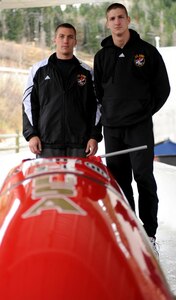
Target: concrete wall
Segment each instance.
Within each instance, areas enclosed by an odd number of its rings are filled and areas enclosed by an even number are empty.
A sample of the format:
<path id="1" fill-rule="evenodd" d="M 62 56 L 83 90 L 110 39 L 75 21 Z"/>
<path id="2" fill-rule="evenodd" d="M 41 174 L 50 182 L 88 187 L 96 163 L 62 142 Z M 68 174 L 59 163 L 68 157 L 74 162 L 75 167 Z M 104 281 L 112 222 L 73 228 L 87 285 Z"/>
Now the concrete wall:
<path id="1" fill-rule="evenodd" d="M 154 127 L 155 141 L 157 143 L 164 140 L 169 138 L 174 142 L 176 142 L 176 47 L 160 47 L 162 48 L 158 48 L 158 49 L 162 56 L 166 65 L 170 82 L 171 88 L 171 92 L 169 97 L 165 104 L 161 109 L 161 110 L 155 114 L 153 119 L 154 123 Z"/>

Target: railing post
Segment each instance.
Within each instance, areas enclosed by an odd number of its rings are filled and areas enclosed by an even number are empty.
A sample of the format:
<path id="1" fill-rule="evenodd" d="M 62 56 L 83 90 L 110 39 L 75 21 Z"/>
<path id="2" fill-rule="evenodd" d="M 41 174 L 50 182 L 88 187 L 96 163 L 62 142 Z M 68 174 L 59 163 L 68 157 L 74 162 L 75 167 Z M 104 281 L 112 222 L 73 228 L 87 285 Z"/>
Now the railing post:
<path id="1" fill-rule="evenodd" d="M 17 130 L 16 133 L 17 134 L 16 137 L 16 148 L 15 152 L 18 153 L 19 153 L 20 143 L 20 139 L 19 130 Z"/>
<path id="2" fill-rule="evenodd" d="M 0 152 L 3 151 L 8 151 L 8 150 L 12 151 L 12 150 L 16 153 L 20 152 L 21 148 L 26 148 L 28 147 L 28 143 L 26 141 L 24 145 L 24 140 L 22 145 L 21 140 L 22 134 L 17 129 L 15 133 L 5 134 L 0 134 Z M 5 141 L 5 140 L 9 140 L 10 138 L 10 143 L 6 144 Z"/>

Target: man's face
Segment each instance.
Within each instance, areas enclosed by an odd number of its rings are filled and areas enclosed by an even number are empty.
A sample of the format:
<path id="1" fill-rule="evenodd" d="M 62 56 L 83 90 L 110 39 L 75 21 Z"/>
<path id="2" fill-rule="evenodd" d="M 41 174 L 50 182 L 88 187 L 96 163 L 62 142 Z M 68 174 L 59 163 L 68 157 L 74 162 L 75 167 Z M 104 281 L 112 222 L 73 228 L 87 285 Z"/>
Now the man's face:
<path id="1" fill-rule="evenodd" d="M 55 40 L 57 56 L 62 59 L 70 58 L 73 56 L 73 50 L 77 43 L 75 33 L 73 29 L 71 28 L 69 28 L 59 27 L 55 35 Z"/>
<path id="2" fill-rule="evenodd" d="M 113 9 L 108 12 L 107 15 L 107 24 L 106 22 L 107 28 L 111 30 L 112 35 L 121 36 L 128 30 L 128 26 L 130 22 L 130 17 L 128 17 L 123 9 L 117 8 L 118 9 Z"/>

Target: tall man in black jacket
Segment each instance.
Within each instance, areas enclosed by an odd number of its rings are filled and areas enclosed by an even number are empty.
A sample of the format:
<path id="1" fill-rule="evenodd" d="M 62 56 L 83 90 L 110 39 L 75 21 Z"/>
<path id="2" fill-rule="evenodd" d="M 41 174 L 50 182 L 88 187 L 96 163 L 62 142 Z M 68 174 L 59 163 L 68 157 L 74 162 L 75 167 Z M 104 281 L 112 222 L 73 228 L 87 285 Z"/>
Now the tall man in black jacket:
<path id="1" fill-rule="evenodd" d="M 155 47 L 142 40 L 137 32 L 128 28 L 130 22 L 130 18 L 125 6 L 119 3 L 114 3 L 106 9 L 107 27 L 111 30 L 111 35 L 104 39 L 101 44 L 103 48 L 95 54 L 94 67 L 95 85 L 97 97 L 102 106 L 101 111 L 102 115 L 101 119 L 104 130 L 105 147 L 107 153 L 143 145 L 147 145 L 147 150 L 138 151 L 120 156 L 114 156 L 107 158 L 107 165 L 121 187 L 129 202 L 133 210 L 135 210 L 135 206 L 132 187 L 132 173 L 137 184 L 139 196 L 139 216 L 150 239 L 156 251 L 155 237 L 158 225 L 157 217 L 158 205 L 157 188 L 153 173 L 154 143 L 152 117 L 163 105 L 169 96 L 170 88 L 167 72 L 162 57 Z"/>
<path id="2" fill-rule="evenodd" d="M 30 150 L 39 157 L 66 156 L 74 156 L 83 157 L 93 155 L 97 152 L 98 144 L 102 138 L 100 125 L 95 126 L 96 119 L 97 105 L 93 86 L 91 68 L 78 60 L 73 54 L 74 47 L 76 46 L 76 30 L 71 24 L 65 23 L 57 26 L 55 34 L 56 53 L 53 53 L 49 58 L 37 63 L 32 67 L 23 99 L 23 132 L 24 136 L 29 143 Z"/>

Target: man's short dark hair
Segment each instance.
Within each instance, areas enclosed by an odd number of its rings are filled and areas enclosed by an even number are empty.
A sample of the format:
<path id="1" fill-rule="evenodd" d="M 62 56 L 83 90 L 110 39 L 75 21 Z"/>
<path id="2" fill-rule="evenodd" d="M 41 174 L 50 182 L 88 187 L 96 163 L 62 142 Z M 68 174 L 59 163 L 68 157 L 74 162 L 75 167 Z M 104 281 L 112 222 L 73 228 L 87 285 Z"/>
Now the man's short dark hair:
<path id="1" fill-rule="evenodd" d="M 128 16 L 128 12 L 126 8 L 123 4 L 119 3 L 114 3 L 110 5 L 109 5 L 107 9 L 106 10 L 106 17 L 109 12 L 110 11 L 114 9 L 115 9 L 119 8 L 124 10 L 126 15 Z"/>
<path id="2" fill-rule="evenodd" d="M 60 23 L 62 24 L 58 24 L 55 30 L 55 34 L 56 33 L 58 29 L 62 27 L 63 28 L 69 28 L 73 29 L 73 30 L 76 36 L 76 30 L 74 26 L 72 24 L 68 23 Z"/>

